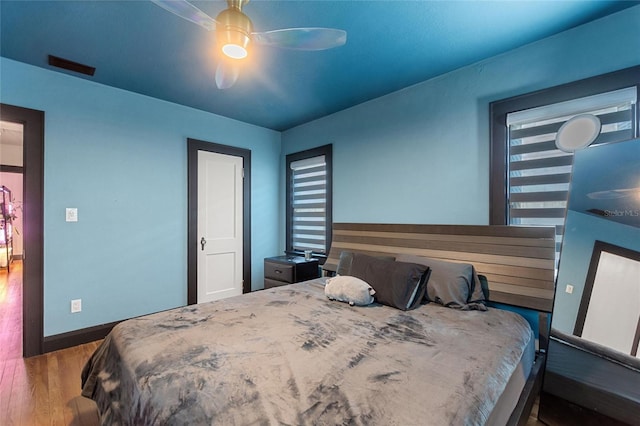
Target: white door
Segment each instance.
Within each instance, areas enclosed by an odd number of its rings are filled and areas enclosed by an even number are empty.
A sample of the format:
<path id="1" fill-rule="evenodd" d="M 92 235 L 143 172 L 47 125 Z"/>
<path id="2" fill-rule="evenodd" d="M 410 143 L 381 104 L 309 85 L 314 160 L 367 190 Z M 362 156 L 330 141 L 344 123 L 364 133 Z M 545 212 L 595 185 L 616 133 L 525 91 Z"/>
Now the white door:
<path id="1" fill-rule="evenodd" d="M 581 336 L 583 338 L 631 355 L 635 337 L 638 329 L 640 310 L 640 287 L 638 279 L 640 275 L 640 262 L 633 259 L 602 251 L 598 263 Z M 635 355 L 640 359 L 640 351 Z M 610 308 L 615 306 L 615 310 Z"/>
<path id="2" fill-rule="evenodd" d="M 243 284 L 243 159 L 240 157 L 203 151 L 198 151 L 198 221 L 197 302 L 201 303 L 242 294 Z"/>

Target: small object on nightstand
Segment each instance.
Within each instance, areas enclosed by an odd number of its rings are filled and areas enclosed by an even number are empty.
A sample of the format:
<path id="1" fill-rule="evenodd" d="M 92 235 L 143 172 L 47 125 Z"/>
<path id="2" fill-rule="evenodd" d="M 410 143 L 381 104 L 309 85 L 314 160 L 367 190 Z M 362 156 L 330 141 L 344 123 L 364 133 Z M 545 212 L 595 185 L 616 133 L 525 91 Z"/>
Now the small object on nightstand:
<path id="1" fill-rule="evenodd" d="M 312 259 L 308 260 L 301 256 L 286 255 L 267 258 L 264 259 L 264 270 L 265 282 L 264 287 L 265 289 L 313 279 L 319 277 L 319 263 L 317 259 Z"/>

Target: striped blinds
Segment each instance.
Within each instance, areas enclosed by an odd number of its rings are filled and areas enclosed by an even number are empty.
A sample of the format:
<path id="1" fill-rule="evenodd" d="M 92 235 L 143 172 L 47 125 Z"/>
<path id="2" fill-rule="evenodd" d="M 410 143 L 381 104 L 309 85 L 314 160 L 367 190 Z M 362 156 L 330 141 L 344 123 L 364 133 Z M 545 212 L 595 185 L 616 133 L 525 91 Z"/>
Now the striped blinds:
<path id="1" fill-rule="evenodd" d="M 592 145 L 614 142 L 632 139 L 637 125 L 635 112 L 637 95 L 635 87 L 629 88 L 508 114 L 507 118 L 508 134 L 508 209 L 509 225 L 544 225 L 556 227 L 556 252 L 559 253 L 564 227 L 563 227 L 572 167 L 572 154 L 557 150 L 555 143 L 556 133 L 564 122 L 579 114 L 592 114 L 598 116 L 602 125 L 601 133 Z"/>
<path id="2" fill-rule="evenodd" d="M 290 162 L 292 183 L 291 181 L 292 231 L 292 249 L 298 251 L 310 250 L 318 254 L 327 254 L 327 248 L 327 167 L 325 155 Z"/>

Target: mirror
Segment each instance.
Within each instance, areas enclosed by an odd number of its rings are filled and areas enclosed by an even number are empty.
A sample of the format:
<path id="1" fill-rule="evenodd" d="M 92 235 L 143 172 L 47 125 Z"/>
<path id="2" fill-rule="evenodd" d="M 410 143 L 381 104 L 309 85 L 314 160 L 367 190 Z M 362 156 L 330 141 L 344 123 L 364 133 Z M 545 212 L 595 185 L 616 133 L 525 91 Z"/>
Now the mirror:
<path id="1" fill-rule="evenodd" d="M 557 281 L 551 333 L 558 332 L 579 337 L 630 357 L 637 358 L 640 335 L 640 257 L 640 139 L 623 142 L 593 146 L 575 153 Z"/>

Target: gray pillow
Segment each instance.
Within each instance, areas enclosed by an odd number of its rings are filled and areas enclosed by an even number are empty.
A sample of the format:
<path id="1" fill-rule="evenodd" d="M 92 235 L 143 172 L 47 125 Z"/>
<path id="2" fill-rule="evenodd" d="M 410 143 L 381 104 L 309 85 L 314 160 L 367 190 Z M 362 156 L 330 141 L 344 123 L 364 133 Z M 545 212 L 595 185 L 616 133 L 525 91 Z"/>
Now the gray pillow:
<path id="1" fill-rule="evenodd" d="M 465 310 L 479 310 L 486 311 L 485 299 L 481 283 L 472 264 L 451 262 L 419 256 L 402 254 L 396 257 L 396 261 L 416 263 L 431 267 L 431 273 L 426 288 L 426 301 L 435 302 L 451 308 Z"/>
<path id="2" fill-rule="evenodd" d="M 350 275 L 365 281 L 375 290 L 375 298 L 377 302 L 383 304 L 403 310 L 409 310 L 419 305 L 424 296 L 426 284 L 430 268 L 421 264 L 400 262 L 370 256 L 353 252 L 352 257 Z"/>
<path id="3" fill-rule="evenodd" d="M 482 292 L 484 297 L 485 301 L 490 301 L 488 280 L 486 276 L 478 274 L 477 276 L 481 285 Z"/>
<path id="4" fill-rule="evenodd" d="M 350 270 L 351 272 L 351 267 L 353 260 L 354 252 L 348 251 L 341 251 L 339 261 L 336 271 L 336 275 L 351 275 Z M 395 260 L 395 256 L 373 256 L 376 258 L 394 261 Z"/>

